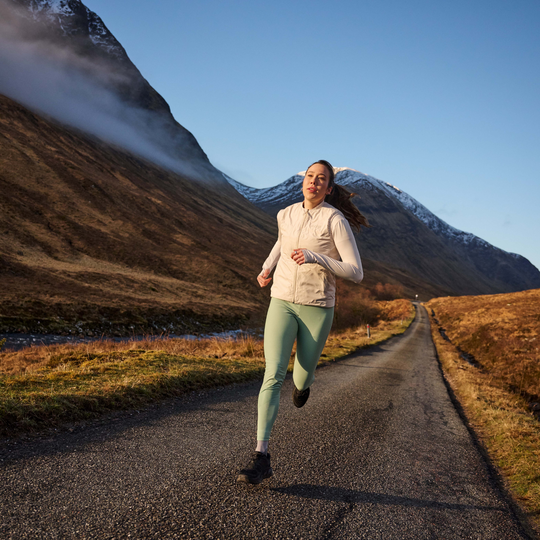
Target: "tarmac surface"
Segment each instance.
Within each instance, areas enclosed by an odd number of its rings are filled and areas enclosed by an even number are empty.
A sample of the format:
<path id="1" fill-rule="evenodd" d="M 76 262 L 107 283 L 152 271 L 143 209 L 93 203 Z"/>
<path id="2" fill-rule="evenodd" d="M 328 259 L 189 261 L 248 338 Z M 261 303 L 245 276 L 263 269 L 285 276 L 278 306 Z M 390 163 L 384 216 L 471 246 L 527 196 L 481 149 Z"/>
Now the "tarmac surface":
<path id="1" fill-rule="evenodd" d="M 280 412 L 269 447 L 275 476 L 256 486 L 236 484 L 237 471 L 248 463 L 255 443 L 258 382 L 192 394 L 136 412 L 113 415 L 92 424 L 28 439 L 0 441 L 0 538 L 11 539 L 223 538 L 330 539 L 489 539 L 506 540 L 530 538 L 518 522 L 508 498 L 451 401 L 437 361 L 424 308 L 419 305 L 417 317 L 405 334 L 319 370 L 306 407 L 296 410 L 291 401 L 292 384 L 289 376 L 283 387 Z"/>

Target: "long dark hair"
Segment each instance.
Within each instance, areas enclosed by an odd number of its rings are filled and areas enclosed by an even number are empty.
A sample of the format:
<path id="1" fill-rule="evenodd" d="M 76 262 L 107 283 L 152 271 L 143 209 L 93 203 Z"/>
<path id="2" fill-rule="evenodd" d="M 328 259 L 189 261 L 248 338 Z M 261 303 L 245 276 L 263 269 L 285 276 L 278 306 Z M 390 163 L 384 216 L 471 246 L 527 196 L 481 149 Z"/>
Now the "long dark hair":
<path id="1" fill-rule="evenodd" d="M 334 169 L 328 161 L 324 160 L 319 160 L 308 167 L 307 171 L 312 166 L 316 164 L 321 164 L 328 170 L 329 176 L 329 187 L 333 188 L 331 194 L 325 197 L 326 202 L 342 212 L 352 228 L 359 233 L 362 225 L 367 228 L 371 227 L 367 219 L 352 202 L 351 199 L 357 195 L 351 192 L 343 186 L 335 183 L 335 174 Z"/>

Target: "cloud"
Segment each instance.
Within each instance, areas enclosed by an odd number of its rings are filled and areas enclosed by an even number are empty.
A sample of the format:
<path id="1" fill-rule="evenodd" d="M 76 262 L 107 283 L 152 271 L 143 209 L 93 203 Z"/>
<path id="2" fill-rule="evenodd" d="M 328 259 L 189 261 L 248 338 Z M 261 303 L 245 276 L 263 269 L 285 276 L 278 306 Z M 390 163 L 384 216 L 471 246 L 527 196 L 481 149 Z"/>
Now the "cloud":
<path id="1" fill-rule="evenodd" d="M 89 57 L 85 57 L 66 47 L 38 36 L 35 22 L 14 15 L 13 10 L 0 0 L 0 92 L 33 110 L 44 113 L 63 123 L 89 133 L 169 169 L 195 179 L 208 179 L 214 175 L 213 167 L 189 149 L 194 146 L 188 131 L 183 141 L 182 128 L 174 129 L 172 117 L 129 105 L 109 88 L 126 82 L 125 76 L 111 69 L 111 64 Z"/>

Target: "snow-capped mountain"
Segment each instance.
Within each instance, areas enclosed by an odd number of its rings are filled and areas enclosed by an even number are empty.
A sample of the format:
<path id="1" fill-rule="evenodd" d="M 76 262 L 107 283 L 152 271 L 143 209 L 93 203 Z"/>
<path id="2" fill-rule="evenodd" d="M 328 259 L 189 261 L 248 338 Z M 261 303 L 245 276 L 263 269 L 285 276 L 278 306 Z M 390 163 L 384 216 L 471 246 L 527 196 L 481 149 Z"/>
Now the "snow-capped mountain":
<path id="1" fill-rule="evenodd" d="M 412 197 L 397 187 L 389 183 L 347 167 L 334 167 L 336 182 L 354 191 L 359 189 L 368 190 L 374 188 L 382 190 L 390 197 L 398 201 L 409 211 L 419 219 L 430 229 L 436 233 L 467 245 L 473 242 L 487 246 L 491 245 L 475 235 L 458 230 L 445 222 Z M 302 171 L 275 187 L 259 189 L 246 186 L 226 176 L 227 180 L 245 197 L 258 206 L 263 207 L 285 205 L 291 198 L 291 193 L 300 193 L 305 171 Z"/>
<path id="2" fill-rule="evenodd" d="M 113 55 L 119 58 L 127 57 L 125 50 L 107 28 L 100 17 L 94 12 L 77 0 L 41 0 L 21 1 L 11 0 L 16 3 L 27 8 L 27 12 L 22 11 L 22 15 L 31 18 L 36 22 L 46 24 L 50 27 L 56 27 L 63 35 L 87 35 L 94 45 L 108 55 Z"/>
<path id="3" fill-rule="evenodd" d="M 473 234 L 458 230 L 439 218 L 418 201 L 396 186 L 347 167 L 334 168 L 337 182 L 360 196 L 355 202 L 374 227 L 357 236 L 361 253 L 371 259 L 400 268 L 455 293 L 466 294 L 505 292 L 540 287 L 540 272 L 527 260 L 519 255 L 505 252 Z M 228 182 L 246 198 L 270 214 L 275 215 L 282 208 L 302 199 L 301 186 L 305 174 L 304 170 L 272 188 L 258 189 L 245 186 L 227 177 Z"/>
<path id="4" fill-rule="evenodd" d="M 37 111 L 48 115 L 65 124 L 90 133 L 142 156 L 179 173 L 229 189 L 220 172 L 215 169 L 193 135 L 175 120 L 165 99 L 149 84 L 129 58 L 125 50 L 99 17 L 79 0 L 1 0 L 0 5 L 0 70 L 3 76 L 0 80 L 0 92 Z"/>

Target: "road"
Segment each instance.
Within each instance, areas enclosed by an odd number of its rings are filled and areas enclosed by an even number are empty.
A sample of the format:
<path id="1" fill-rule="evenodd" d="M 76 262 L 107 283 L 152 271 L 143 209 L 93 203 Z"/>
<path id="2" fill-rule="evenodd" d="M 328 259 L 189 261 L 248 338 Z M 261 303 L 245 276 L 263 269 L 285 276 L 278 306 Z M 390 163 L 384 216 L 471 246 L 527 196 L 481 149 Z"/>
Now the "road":
<path id="1" fill-rule="evenodd" d="M 416 320 L 405 334 L 317 371 L 310 399 L 303 409 L 296 409 L 291 403 L 291 380 L 287 379 L 282 394 L 281 407 L 270 448 L 275 476 L 256 486 L 236 485 L 237 470 L 248 463 L 255 442 L 257 382 L 198 393 L 163 403 L 137 413 L 119 414 L 78 429 L 20 441 L 4 441 L 0 446 L 0 538 L 40 538 L 146 538 L 407 539 L 528 539 L 448 395 L 435 354 L 425 310 L 420 305 Z"/>

